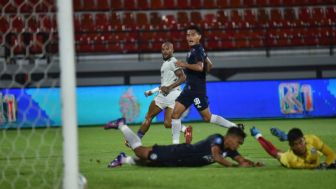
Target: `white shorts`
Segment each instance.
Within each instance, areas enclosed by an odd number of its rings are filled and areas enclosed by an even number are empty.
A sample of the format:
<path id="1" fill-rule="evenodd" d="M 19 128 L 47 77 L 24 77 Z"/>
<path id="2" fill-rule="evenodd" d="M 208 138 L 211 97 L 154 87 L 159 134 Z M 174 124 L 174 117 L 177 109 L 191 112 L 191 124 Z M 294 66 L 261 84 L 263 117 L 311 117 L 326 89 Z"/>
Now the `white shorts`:
<path id="1" fill-rule="evenodd" d="M 175 101 L 178 96 L 180 95 L 181 91 L 182 90 L 172 90 L 174 91 L 170 91 L 170 93 L 166 96 L 165 97 L 162 93 L 158 93 L 158 94 L 154 99 L 155 103 L 160 109 L 164 109 L 168 107 L 169 108 L 173 109 L 175 105 Z"/>

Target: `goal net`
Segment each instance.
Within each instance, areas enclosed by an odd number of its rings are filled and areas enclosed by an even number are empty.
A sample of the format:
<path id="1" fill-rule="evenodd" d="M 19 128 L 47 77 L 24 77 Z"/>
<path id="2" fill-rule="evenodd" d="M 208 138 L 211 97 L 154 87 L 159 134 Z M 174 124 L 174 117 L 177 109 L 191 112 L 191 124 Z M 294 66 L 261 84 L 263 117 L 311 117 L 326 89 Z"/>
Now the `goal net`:
<path id="1" fill-rule="evenodd" d="M 69 102 L 60 97 L 64 95 L 63 77 L 60 71 L 68 68 L 62 68 L 62 54 L 58 52 L 61 36 L 57 21 L 57 8 L 63 10 L 69 10 L 73 7 L 66 8 L 57 6 L 57 0 L 0 0 L 0 133 L 0 188 L 6 189 L 21 188 L 64 188 L 67 182 L 63 179 L 70 171 L 66 173 L 65 146 L 66 139 L 70 137 L 65 130 L 62 107 L 67 107 Z M 74 141 L 69 147 L 77 145 L 76 132 L 72 132 Z M 70 167 L 73 171 L 78 172 L 77 161 L 71 161 L 76 167 Z M 70 59 L 68 63 L 73 63 L 73 53 Z M 74 89 L 74 82 L 69 81 Z M 70 108 L 74 113 L 76 109 Z M 70 88 L 70 93 L 75 90 Z M 63 2 L 58 3 L 71 4 Z M 73 126 L 68 128 L 77 128 Z M 74 154 L 76 155 L 76 146 Z M 72 121 L 73 124 L 78 124 Z"/>

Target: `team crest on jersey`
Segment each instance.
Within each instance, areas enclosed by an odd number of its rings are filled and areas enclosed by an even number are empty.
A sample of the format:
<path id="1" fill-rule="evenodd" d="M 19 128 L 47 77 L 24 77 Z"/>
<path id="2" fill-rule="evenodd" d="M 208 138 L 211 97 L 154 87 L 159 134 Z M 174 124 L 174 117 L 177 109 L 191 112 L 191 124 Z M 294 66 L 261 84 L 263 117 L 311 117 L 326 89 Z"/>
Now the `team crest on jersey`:
<path id="1" fill-rule="evenodd" d="M 191 53 L 189 51 L 187 54 L 188 59 L 189 58 L 190 58 Z"/>
<path id="2" fill-rule="evenodd" d="M 150 154 L 150 158 L 149 156 L 150 160 L 157 160 L 158 157 L 156 153 L 154 153 Z"/>
<path id="3" fill-rule="evenodd" d="M 312 154 L 316 154 L 317 153 L 317 149 L 316 148 L 312 148 L 311 151 Z"/>

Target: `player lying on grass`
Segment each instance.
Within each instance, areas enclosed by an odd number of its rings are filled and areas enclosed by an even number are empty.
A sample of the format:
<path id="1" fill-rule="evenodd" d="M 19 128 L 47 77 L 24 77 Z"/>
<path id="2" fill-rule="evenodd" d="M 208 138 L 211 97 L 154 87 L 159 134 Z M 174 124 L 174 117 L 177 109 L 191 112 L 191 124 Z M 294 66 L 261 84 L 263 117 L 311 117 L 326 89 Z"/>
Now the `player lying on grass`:
<path id="1" fill-rule="evenodd" d="M 149 147 L 145 147 L 143 146 L 140 138 L 120 119 L 119 119 L 111 123 L 114 129 L 119 129 L 123 134 L 125 138 L 129 143 L 129 144 L 137 157 L 131 157 L 127 156 L 122 152 L 107 166 L 111 168 L 120 166 L 123 164 L 132 164 L 148 166 L 177 167 L 196 167 L 208 165 L 216 162 L 226 167 L 241 167 L 262 166 L 262 164 L 258 162 L 253 162 L 240 155 L 237 150 L 243 143 L 246 135 L 242 129 L 235 127 L 230 128 L 227 132 L 225 136 L 218 134 L 214 134 L 199 142 L 194 144 L 186 144 L 160 145 L 156 145 Z M 225 158 L 229 157 L 238 163 L 233 163 Z"/>
<path id="2" fill-rule="evenodd" d="M 282 152 L 276 148 L 273 144 L 265 139 L 257 128 L 253 127 L 250 130 L 252 136 L 255 137 L 268 154 L 277 159 L 284 166 L 288 168 L 303 168 L 310 169 L 314 168 L 327 169 L 336 169 L 336 156 L 334 151 L 329 147 L 320 139 L 314 135 L 303 135 L 302 131 L 298 128 L 294 128 L 289 131 L 287 135 L 282 131 L 276 128 L 271 128 L 271 133 L 276 136 L 282 141 L 288 140 L 290 148 L 287 152 Z M 326 158 L 324 162 L 320 163 L 320 155 L 324 155 Z"/>
<path id="3" fill-rule="evenodd" d="M 186 80 L 186 76 L 181 68 L 176 66 L 175 64 L 177 60 L 173 55 L 174 50 L 172 42 L 164 42 L 161 47 L 161 51 L 163 62 L 160 70 L 161 72 L 161 83 L 160 87 L 145 92 L 145 96 L 151 96 L 154 92 L 159 92 L 150 105 L 144 121 L 141 126 L 137 133 L 138 137 L 141 138 L 144 136 L 149 129 L 153 118 L 165 109 L 164 120 L 164 126 L 167 128 L 171 128 L 171 120 L 173 110 L 175 103 L 175 99 L 179 96 L 181 92 L 180 85 Z M 191 127 L 187 127 L 183 125 L 179 131 L 185 133 L 186 140 L 187 144 L 191 142 Z M 109 122 L 105 127 L 105 129 L 109 129 Z"/>
<path id="4" fill-rule="evenodd" d="M 181 94 L 177 97 L 172 117 L 172 121 L 173 143 L 178 145 L 181 127 L 181 117 L 184 112 L 193 104 L 198 111 L 202 117 L 204 121 L 216 124 L 227 128 L 234 127 L 243 126 L 242 124 L 237 126 L 236 124 L 227 120 L 220 115 L 212 114 L 210 110 L 209 105 L 206 89 L 206 73 L 210 71 L 213 66 L 212 62 L 207 55 L 201 43 L 202 34 L 200 28 L 194 25 L 191 26 L 186 29 L 186 38 L 188 45 L 190 49 L 187 56 L 187 62 L 177 61 L 176 65 L 183 68 L 185 72 L 186 76 L 186 84 Z"/>

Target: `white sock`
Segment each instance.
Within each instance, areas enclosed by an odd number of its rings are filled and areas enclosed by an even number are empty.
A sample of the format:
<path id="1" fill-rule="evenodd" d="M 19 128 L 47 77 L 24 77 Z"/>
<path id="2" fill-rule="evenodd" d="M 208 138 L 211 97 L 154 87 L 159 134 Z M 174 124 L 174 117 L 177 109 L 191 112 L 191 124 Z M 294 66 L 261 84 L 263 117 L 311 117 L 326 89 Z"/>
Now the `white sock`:
<path id="1" fill-rule="evenodd" d="M 181 128 L 181 132 L 184 133 L 187 127 L 184 125 L 182 125 Z"/>
<path id="2" fill-rule="evenodd" d="M 235 123 L 231 122 L 228 120 L 227 120 L 224 118 L 218 115 L 212 114 L 211 117 L 210 122 L 224 127 L 229 128 L 233 127 L 237 127 L 237 125 Z"/>
<path id="3" fill-rule="evenodd" d="M 172 119 L 172 140 L 173 144 L 179 144 L 180 133 L 181 129 L 181 119 Z"/>
<path id="4" fill-rule="evenodd" d="M 124 157 L 126 158 L 122 158 L 121 162 L 123 163 L 121 164 L 127 164 L 134 165 L 137 163 L 135 161 L 139 159 L 137 156 L 133 157 L 129 156 Z"/>
<path id="5" fill-rule="evenodd" d="M 133 149 L 138 148 L 136 147 L 142 146 L 141 139 L 126 125 L 122 125 L 118 127 L 120 128 L 119 129 L 123 134 L 125 138 L 128 142 L 128 143 L 131 147 Z"/>

